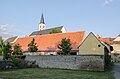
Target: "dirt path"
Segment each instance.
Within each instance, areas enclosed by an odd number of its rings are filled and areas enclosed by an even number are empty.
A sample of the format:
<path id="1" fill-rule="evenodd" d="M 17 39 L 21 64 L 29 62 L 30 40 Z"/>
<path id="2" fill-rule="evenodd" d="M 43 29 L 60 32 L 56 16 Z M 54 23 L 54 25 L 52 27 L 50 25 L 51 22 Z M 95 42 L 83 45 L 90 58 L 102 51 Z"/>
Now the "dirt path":
<path id="1" fill-rule="evenodd" d="M 115 79 L 120 79 L 120 64 L 115 64 L 114 67 L 114 71 L 113 69 L 114 73 Z"/>

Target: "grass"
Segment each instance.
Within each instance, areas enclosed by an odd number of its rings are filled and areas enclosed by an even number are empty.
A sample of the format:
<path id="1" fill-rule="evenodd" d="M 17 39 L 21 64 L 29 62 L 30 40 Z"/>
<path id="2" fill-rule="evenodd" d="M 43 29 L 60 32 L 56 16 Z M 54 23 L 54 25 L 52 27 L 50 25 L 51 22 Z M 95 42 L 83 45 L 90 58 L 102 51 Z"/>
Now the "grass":
<path id="1" fill-rule="evenodd" d="M 72 70 L 56 69 L 48 69 L 42 68 L 44 69 L 40 68 L 29 68 L 27 69 L 18 69 L 6 71 L 0 71 L 0 79 L 114 79 L 113 72 L 111 71 L 100 72 L 94 71 L 88 71 Z"/>

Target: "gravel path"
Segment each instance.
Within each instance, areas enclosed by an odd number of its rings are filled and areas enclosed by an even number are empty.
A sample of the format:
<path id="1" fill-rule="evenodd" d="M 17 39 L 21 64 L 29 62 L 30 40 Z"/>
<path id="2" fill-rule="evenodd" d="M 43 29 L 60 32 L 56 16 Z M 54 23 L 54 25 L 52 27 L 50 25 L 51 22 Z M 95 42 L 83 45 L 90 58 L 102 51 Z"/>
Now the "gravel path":
<path id="1" fill-rule="evenodd" d="M 114 71 L 113 69 L 114 73 L 115 79 L 120 79 L 120 64 L 115 64 L 114 67 Z"/>

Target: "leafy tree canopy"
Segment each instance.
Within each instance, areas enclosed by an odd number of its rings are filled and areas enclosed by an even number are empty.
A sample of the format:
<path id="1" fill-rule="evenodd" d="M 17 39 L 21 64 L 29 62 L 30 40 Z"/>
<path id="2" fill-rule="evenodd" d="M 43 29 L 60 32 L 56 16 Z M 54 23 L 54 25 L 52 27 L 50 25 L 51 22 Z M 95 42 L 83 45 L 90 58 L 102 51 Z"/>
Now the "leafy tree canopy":
<path id="1" fill-rule="evenodd" d="M 4 44 L 2 37 L 0 37 L 0 54 L 2 54 L 3 50 L 4 46 L 3 48 Z"/>
<path id="2" fill-rule="evenodd" d="M 15 44 L 13 47 L 13 51 L 12 55 L 23 55 L 22 48 L 21 50 L 21 45 L 19 44 Z"/>
<path id="3" fill-rule="evenodd" d="M 36 43 L 35 44 L 35 39 L 33 37 L 32 41 L 28 44 L 29 49 L 28 47 L 28 51 L 32 52 L 36 52 L 38 50 L 37 46 L 38 47 Z"/>
<path id="4" fill-rule="evenodd" d="M 5 45 L 4 43 L 3 54 L 3 60 L 6 60 L 8 56 L 11 56 L 12 50 L 12 45 L 11 47 L 10 43 L 6 43 Z"/>
<path id="5" fill-rule="evenodd" d="M 60 49 L 62 54 L 65 55 L 69 55 L 71 51 L 72 48 L 71 45 L 70 39 L 63 38 L 61 41 L 60 45 L 59 43 L 57 47 Z"/>
<path id="6" fill-rule="evenodd" d="M 62 33 L 62 31 L 61 30 L 57 28 L 53 28 L 49 33 L 49 34 L 58 33 Z"/>

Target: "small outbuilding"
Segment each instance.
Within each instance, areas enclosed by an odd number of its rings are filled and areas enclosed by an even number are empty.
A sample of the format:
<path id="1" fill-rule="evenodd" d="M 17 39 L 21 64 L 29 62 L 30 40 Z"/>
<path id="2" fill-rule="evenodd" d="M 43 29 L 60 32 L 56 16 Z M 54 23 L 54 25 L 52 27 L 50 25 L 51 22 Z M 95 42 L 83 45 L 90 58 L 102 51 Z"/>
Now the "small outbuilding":
<path id="1" fill-rule="evenodd" d="M 79 47 L 79 55 L 104 55 L 105 53 L 109 53 L 110 51 L 108 47 L 108 45 L 103 42 L 102 42 L 99 40 L 97 38 L 91 31 L 88 36 L 87 36 Z"/>

